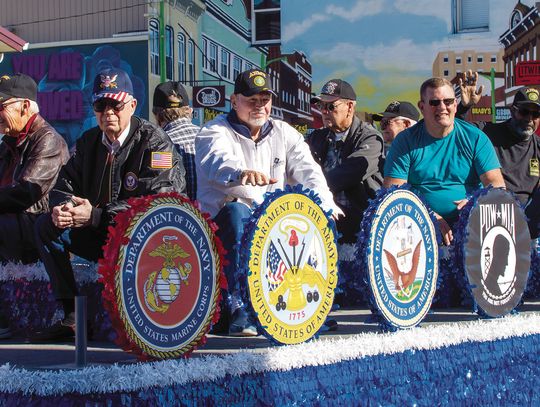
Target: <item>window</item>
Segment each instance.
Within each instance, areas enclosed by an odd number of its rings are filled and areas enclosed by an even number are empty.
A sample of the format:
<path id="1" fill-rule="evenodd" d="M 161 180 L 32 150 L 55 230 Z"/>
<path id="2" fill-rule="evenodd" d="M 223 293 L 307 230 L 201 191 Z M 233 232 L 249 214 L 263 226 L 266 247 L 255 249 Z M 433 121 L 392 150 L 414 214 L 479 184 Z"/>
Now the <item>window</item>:
<path id="1" fill-rule="evenodd" d="M 207 39 L 203 37 L 202 40 L 202 55 L 203 53 L 202 63 L 203 69 L 208 69 L 208 41 Z"/>
<path id="2" fill-rule="evenodd" d="M 252 40 L 253 44 L 263 45 L 264 44 L 279 44 L 281 41 L 281 29 L 280 6 L 281 0 L 252 0 Z"/>
<path id="3" fill-rule="evenodd" d="M 233 59 L 233 74 L 232 79 L 235 80 L 238 75 L 242 72 L 242 59 L 237 56 L 234 56 Z"/>
<path id="4" fill-rule="evenodd" d="M 483 63 L 483 55 L 478 55 L 477 58 L 477 62 L 479 63 Z"/>
<path id="5" fill-rule="evenodd" d="M 230 54 L 230 52 L 222 48 L 221 51 L 220 67 L 220 71 L 221 77 L 225 79 L 229 77 Z"/>
<path id="6" fill-rule="evenodd" d="M 491 55 L 491 57 L 490 62 L 492 63 L 496 63 L 497 61 L 497 56 L 495 55 Z"/>
<path id="7" fill-rule="evenodd" d="M 194 43 L 191 39 L 188 42 L 188 60 L 189 80 L 194 82 L 195 78 L 195 50 Z"/>
<path id="8" fill-rule="evenodd" d="M 149 31 L 150 53 L 150 67 L 151 73 L 156 75 L 160 75 L 159 49 L 159 22 L 152 18 L 149 22 Z"/>
<path id="9" fill-rule="evenodd" d="M 471 31 L 489 31 L 489 6 L 490 2 L 483 0 L 452 0 L 453 12 L 453 17 L 454 33 L 457 33 Z"/>
<path id="10" fill-rule="evenodd" d="M 470 63 L 472 62 L 472 57 L 473 56 L 469 55 L 467 57 L 467 62 Z"/>
<path id="11" fill-rule="evenodd" d="M 449 59 L 448 54 L 445 54 L 443 58 L 443 62 L 446 63 L 450 62 L 449 61 Z"/>
<path id="12" fill-rule="evenodd" d="M 178 34 L 178 79 L 181 83 L 182 82 L 186 80 L 186 73 L 185 66 L 186 62 L 185 45 L 185 36 L 182 34 Z"/>
<path id="13" fill-rule="evenodd" d="M 218 48 L 216 44 L 211 42 L 209 44 L 209 55 L 208 53 L 209 64 L 208 69 L 213 72 L 217 72 L 217 56 Z"/>
<path id="14" fill-rule="evenodd" d="M 462 61 L 461 57 L 456 57 L 456 64 L 461 64 L 462 62 Z"/>
<path id="15" fill-rule="evenodd" d="M 169 81 L 173 79 L 173 65 L 174 55 L 173 57 L 174 49 L 173 41 L 174 36 L 174 32 L 171 26 L 167 26 L 165 30 L 165 57 L 166 77 Z"/>
<path id="16" fill-rule="evenodd" d="M 448 70 L 444 70 L 443 73 L 444 76 L 447 77 L 449 76 L 449 71 Z"/>

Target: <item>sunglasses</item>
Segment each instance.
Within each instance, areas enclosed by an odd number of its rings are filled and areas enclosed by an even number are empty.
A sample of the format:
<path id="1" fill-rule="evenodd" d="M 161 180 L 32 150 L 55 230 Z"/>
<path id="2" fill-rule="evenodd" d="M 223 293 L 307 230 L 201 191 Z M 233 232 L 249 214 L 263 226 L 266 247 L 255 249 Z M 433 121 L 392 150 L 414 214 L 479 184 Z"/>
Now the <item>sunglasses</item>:
<path id="1" fill-rule="evenodd" d="M 393 118 L 395 119 L 382 119 L 380 122 L 380 126 L 382 130 L 383 130 L 389 126 L 391 124 L 400 120 L 401 119 L 397 119 Z"/>
<path id="2" fill-rule="evenodd" d="M 6 106 L 22 101 L 18 99 L 16 100 L 11 101 L 1 104 L 0 105 L 0 112 L 5 110 Z"/>
<path id="3" fill-rule="evenodd" d="M 344 104 L 342 103 L 338 103 L 334 102 L 330 103 L 331 102 L 326 103 L 322 102 L 318 102 L 317 105 L 318 109 L 322 111 L 323 110 L 327 110 L 331 112 L 335 110 L 339 105 Z"/>
<path id="4" fill-rule="evenodd" d="M 445 104 L 448 107 L 452 105 L 455 101 L 455 98 L 446 98 L 441 100 L 439 99 L 432 99 L 428 101 L 429 105 L 434 107 L 438 107 L 441 103 L 441 102 Z"/>
<path id="5" fill-rule="evenodd" d="M 536 119 L 540 117 L 540 111 L 536 110 L 530 110 L 523 108 L 518 108 L 517 110 L 520 115 L 524 117 L 530 116 L 534 119 Z"/>
<path id="6" fill-rule="evenodd" d="M 106 98 L 102 98 L 93 103 L 93 110 L 98 113 L 102 113 L 110 108 L 111 108 L 116 112 L 121 112 L 124 108 L 131 100 L 125 101 L 118 101 L 111 99 Z"/>

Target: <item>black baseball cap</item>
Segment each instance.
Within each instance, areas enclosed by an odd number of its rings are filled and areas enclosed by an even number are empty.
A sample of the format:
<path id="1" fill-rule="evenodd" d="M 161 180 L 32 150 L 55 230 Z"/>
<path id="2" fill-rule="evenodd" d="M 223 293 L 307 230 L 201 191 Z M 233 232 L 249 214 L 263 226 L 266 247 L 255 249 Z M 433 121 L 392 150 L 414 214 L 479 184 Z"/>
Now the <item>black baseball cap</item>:
<path id="1" fill-rule="evenodd" d="M 534 88 L 522 88 L 517 91 L 514 97 L 513 105 L 518 106 L 528 104 L 533 104 L 540 107 L 540 94 L 538 90 Z"/>
<path id="2" fill-rule="evenodd" d="M 347 82 L 343 80 L 339 79 L 332 79 L 323 86 L 320 94 L 312 98 L 310 102 L 315 103 L 319 101 L 326 102 L 332 102 L 341 99 L 356 100 L 356 94 L 352 86 Z"/>
<path id="3" fill-rule="evenodd" d="M 189 98 L 186 90 L 179 81 L 169 81 L 157 85 L 154 91 L 153 98 L 153 107 L 168 108 L 175 108 L 189 106 Z"/>
<path id="4" fill-rule="evenodd" d="M 373 120 L 378 121 L 382 120 L 384 118 L 404 117 L 418 122 L 419 117 L 419 113 L 415 106 L 409 102 L 403 101 L 394 101 L 389 104 L 384 112 L 377 114 L 372 115 Z"/>
<path id="5" fill-rule="evenodd" d="M 0 77 L 0 103 L 12 98 L 17 98 L 28 99 L 32 101 L 37 101 L 37 84 L 30 76 L 20 73 L 18 73 L 10 76 L 6 75 Z"/>
<path id="6" fill-rule="evenodd" d="M 269 80 L 266 73 L 258 69 L 252 69 L 243 72 L 238 75 L 235 81 L 234 94 L 241 94 L 244 96 L 251 96 L 263 92 L 269 92 L 275 95 L 275 92 L 271 88 Z"/>

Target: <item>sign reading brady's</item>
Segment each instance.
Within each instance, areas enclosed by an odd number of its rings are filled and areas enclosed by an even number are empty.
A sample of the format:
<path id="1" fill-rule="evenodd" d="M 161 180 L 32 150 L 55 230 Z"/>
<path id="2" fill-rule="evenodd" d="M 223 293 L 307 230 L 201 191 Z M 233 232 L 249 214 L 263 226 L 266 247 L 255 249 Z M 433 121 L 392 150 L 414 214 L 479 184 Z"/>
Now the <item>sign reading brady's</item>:
<path id="1" fill-rule="evenodd" d="M 465 248 L 465 262 L 467 275 L 472 286 L 473 295 L 479 306 L 483 310 L 490 316 L 502 316 L 509 312 L 518 304 L 524 290 L 530 265 L 530 241 L 528 228 L 522 210 L 514 198 L 504 190 L 493 189 L 488 191 L 486 195 L 480 196 L 471 211 L 467 228 L 468 238 Z"/>
<path id="2" fill-rule="evenodd" d="M 121 248 L 123 255 L 119 263 L 120 271 L 117 276 L 117 286 L 121 295 L 118 306 L 121 318 L 125 322 L 127 334 L 142 350 L 150 355 L 160 357 L 179 356 L 203 335 L 201 331 L 209 326 L 214 310 L 217 279 L 216 272 L 216 257 L 210 233 L 205 221 L 191 204 L 185 203 L 178 205 L 167 202 L 152 207 L 138 217 L 129 232 L 130 239 L 126 246 Z"/>
<path id="3" fill-rule="evenodd" d="M 387 194 L 376 209 L 370 231 L 368 266 L 370 286 L 378 309 L 386 320 L 394 326 L 405 328 L 414 326 L 419 323 L 428 311 L 435 291 L 438 272 L 438 249 L 435 229 L 426 207 L 411 191 L 400 189 Z"/>
<path id="4" fill-rule="evenodd" d="M 280 343 L 295 344 L 303 342 L 315 335 L 325 321 L 331 309 L 337 280 L 337 251 L 334 234 L 326 215 L 318 205 L 306 195 L 295 193 L 291 193 L 280 196 L 272 201 L 257 221 L 257 227 L 253 236 L 249 256 L 249 270 L 248 281 L 251 303 L 263 328 L 273 338 Z"/>

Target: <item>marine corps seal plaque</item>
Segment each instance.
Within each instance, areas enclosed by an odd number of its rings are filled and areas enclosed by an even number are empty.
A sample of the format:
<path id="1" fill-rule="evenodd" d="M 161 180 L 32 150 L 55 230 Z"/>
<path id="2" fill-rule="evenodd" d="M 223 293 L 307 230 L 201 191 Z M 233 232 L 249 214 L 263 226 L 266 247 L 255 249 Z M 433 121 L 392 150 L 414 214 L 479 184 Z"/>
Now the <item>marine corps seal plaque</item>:
<path id="1" fill-rule="evenodd" d="M 105 284 L 104 298 L 118 335 L 120 345 L 126 350 L 137 350 L 140 354 L 158 358 L 170 358 L 182 356 L 189 352 L 202 341 L 216 315 L 216 305 L 219 294 L 218 286 L 222 270 L 221 245 L 214 235 L 215 226 L 187 199 L 177 194 L 165 194 L 149 197 L 137 198 L 129 201 L 131 208 L 115 218 L 116 226 L 111 230 L 100 269 Z"/>

